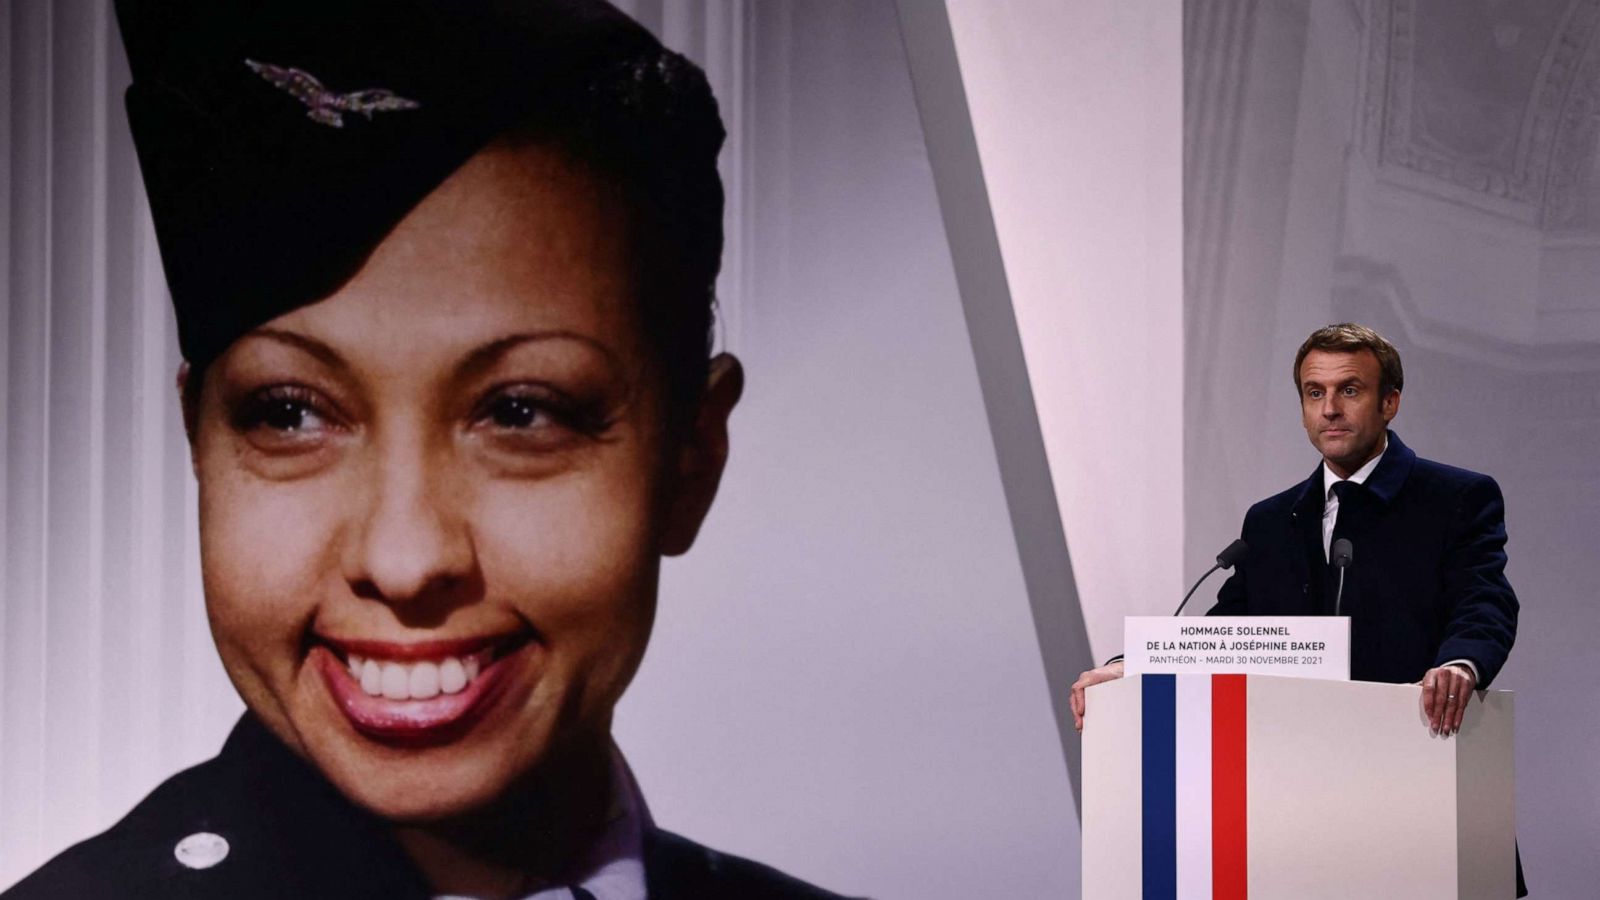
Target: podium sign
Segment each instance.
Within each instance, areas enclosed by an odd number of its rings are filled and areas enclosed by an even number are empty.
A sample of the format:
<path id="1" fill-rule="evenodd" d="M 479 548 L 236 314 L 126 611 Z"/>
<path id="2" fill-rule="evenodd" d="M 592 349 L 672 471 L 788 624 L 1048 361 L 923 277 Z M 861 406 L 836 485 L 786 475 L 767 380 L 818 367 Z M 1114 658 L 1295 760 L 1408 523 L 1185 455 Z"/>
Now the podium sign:
<path id="1" fill-rule="evenodd" d="M 1181 617 L 1159 616 L 1131 617 L 1125 618 L 1124 662 L 1126 674 L 1250 674 L 1346 681 L 1350 678 L 1350 617 L 1308 616 L 1203 616 Z"/>

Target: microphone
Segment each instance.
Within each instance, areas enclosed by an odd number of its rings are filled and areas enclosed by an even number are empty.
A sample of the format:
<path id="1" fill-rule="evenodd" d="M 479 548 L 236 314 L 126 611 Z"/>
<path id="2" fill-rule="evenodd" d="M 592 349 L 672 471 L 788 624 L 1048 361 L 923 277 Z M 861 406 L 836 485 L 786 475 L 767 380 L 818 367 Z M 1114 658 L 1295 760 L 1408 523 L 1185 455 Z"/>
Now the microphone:
<path id="1" fill-rule="evenodd" d="M 1173 615 L 1180 615 L 1184 607 L 1197 589 L 1211 574 L 1219 569 L 1230 569 L 1247 555 L 1249 550 L 1247 543 L 1243 539 L 1234 541 L 1218 554 L 1215 565 L 1206 571 L 1194 584 L 1189 590 Z"/>
<path id="2" fill-rule="evenodd" d="M 1346 570 L 1352 562 L 1353 550 L 1351 542 L 1345 538 L 1340 538 L 1332 543 L 1330 554 L 1330 562 L 1338 570 L 1339 576 L 1335 607 L 1335 616 L 1340 615 L 1341 605 Z"/>

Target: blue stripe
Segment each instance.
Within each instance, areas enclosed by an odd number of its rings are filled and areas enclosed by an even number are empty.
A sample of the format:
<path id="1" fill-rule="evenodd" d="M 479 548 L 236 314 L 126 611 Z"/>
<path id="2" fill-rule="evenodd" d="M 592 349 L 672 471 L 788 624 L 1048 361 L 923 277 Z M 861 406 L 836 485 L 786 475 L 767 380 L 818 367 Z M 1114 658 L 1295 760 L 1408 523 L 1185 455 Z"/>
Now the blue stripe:
<path id="1" fill-rule="evenodd" d="M 1176 900 L 1176 714 L 1175 676 L 1171 674 L 1142 675 L 1142 822 L 1143 900 Z"/>

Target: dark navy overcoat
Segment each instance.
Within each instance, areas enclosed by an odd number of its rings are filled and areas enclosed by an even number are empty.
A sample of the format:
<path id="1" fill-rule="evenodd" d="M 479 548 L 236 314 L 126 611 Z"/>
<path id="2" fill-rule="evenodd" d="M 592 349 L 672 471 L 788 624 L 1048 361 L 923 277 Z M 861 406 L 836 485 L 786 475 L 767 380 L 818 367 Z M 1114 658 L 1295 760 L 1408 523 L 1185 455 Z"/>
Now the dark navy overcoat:
<path id="1" fill-rule="evenodd" d="M 1340 607 L 1352 619 L 1351 677 L 1356 680 L 1400 683 L 1417 682 L 1429 668 L 1467 658 L 1478 668 L 1481 689 L 1489 685 L 1503 666 L 1516 634 L 1519 602 L 1506 577 L 1504 502 L 1499 486 L 1489 476 L 1419 458 L 1390 430 L 1387 451 L 1363 485 L 1352 485 L 1341 499 L 1333 539 L 1347 538 L 1354 548 Z M 1304 482 L 1253 505 L 1245 515 L 1242 536 L 1250 551 L 1220 590 L 1211 615 L 1321 615 L 1333 613 L 1337 574 L 1326 562 L 1322 533 L 1324 485 L 1321 465 Z"/>

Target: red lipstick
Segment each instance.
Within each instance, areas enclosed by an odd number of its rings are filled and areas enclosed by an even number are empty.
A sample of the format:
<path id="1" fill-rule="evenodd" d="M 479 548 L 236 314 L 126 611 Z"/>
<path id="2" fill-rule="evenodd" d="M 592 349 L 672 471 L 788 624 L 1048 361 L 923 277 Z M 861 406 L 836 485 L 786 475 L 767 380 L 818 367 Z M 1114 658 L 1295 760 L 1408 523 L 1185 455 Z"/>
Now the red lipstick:
<path id="1" fill-rule="evenodd" d="M 509 642 L 503 636 L 449 641 L 431 641 L 405 644 L 357 640 L 338 640 L 312 646 L 311 657 L 336 705 L 357 732 L 380 742 L 407 745 L 433 745 L 455 740 L 472 728 L 505 692 L 511 672 L 532 644 L 528 640 L 503 653 Z M 401 666 L 401 674 L 410 675 L 410 664 L 448 660 L 467 661 L 468 683 L 452 692 L 436 689 L 426 699 L 397 699 L 367 692 L 347 661 L 352 657 L 388 671 Z M 343 661 L 333 648 L 346 656 Z"/>

